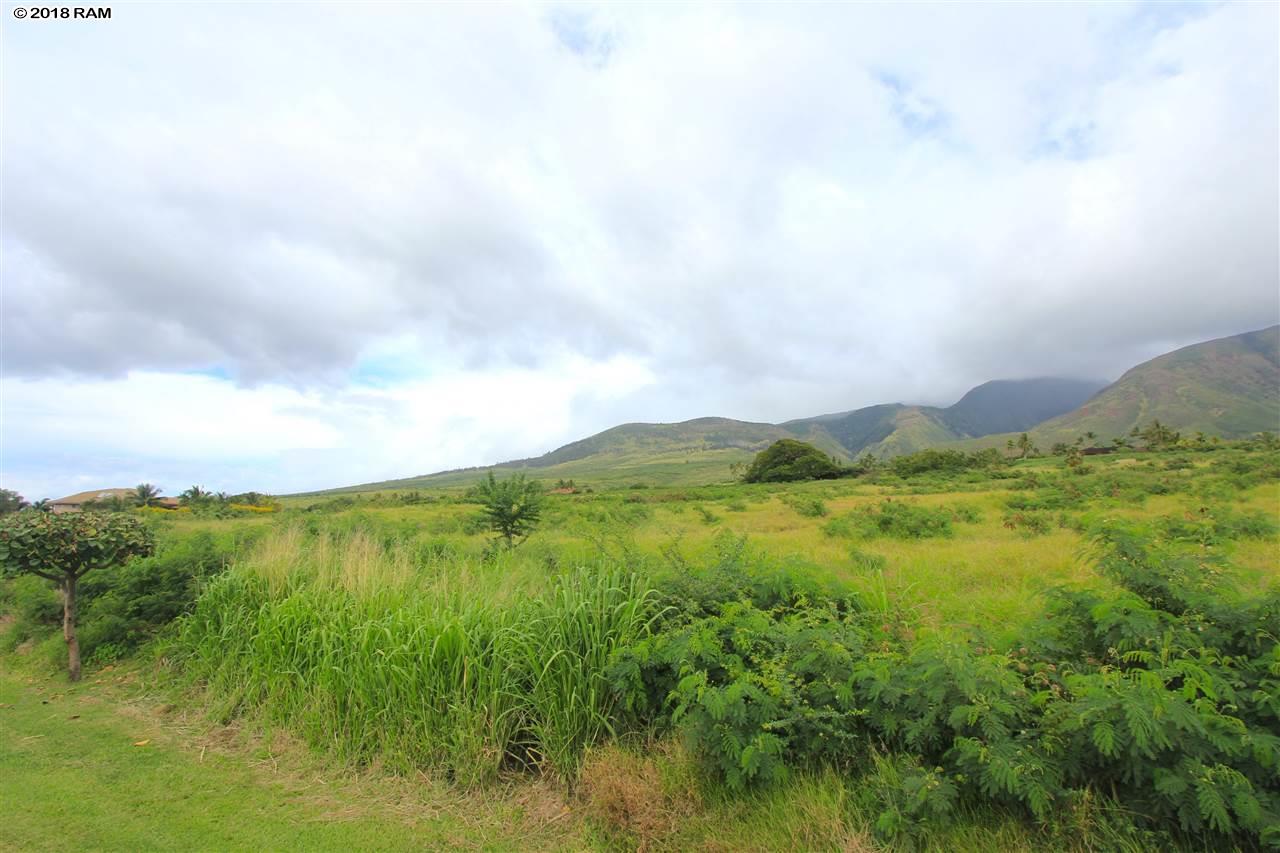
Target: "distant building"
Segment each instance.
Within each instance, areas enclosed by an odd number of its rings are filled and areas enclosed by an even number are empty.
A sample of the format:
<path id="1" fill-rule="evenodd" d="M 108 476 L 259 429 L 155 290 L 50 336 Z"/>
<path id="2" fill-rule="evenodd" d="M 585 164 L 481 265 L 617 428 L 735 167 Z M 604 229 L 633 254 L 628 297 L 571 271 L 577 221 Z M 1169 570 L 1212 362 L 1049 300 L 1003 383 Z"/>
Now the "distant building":
<path id="1" fill-rule="evenodd" d="M 50 501 L 49 505 L 50 511 L 55 513 L 76 512 L 81 511 L 86 503 L 117 498 L 124 500 L 130 500 L 136 493 L 134 489 L 128 488 L 110 488 L 86 491 Z"/>
<path id="2" fill-rule="evenodd" d="M 85 504 L 100 501 L 115 499 L 132 502 L 136 494 L 136 490 L 132 488 L 110 488 L 86 491 L 50 501 L 49 506 L 50 511 L 56 513 L 78 512 L 83 510 Z M 168 509 L 177 509 L 180 505 L 180 500 L 175 497 L 161 497 L 154 500 L 153 506 Z"/>

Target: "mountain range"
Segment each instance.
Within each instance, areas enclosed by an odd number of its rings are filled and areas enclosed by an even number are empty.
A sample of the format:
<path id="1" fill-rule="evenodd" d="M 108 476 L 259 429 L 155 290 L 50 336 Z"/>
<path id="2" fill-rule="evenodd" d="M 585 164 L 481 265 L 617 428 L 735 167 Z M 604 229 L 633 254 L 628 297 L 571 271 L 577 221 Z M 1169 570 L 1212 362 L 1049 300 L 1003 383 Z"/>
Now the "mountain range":
<path id="1" fill-rule="evenodd" d="M 726 480 L 732 463 L 745 463 L 763 448 L 782 438 L 799 438 L 835 457 L 848 460 L 869 452 L 883 458 L 930 448 L 1000 446 L 1011 436 L 1026 431 L 1043 448 L 1092 432 L 1101 443 L 1157 419 L 1174 429 L 1237 439 L 1263 430 L 1280 430 L 1280 325 L 1184 347 L 1133 367 L 1113 383 L 1085 379 L 1047 378 L 991 381 L 975 387 L 950 407 L 938 407 L 890 403 L 771 424 L 708 416 L 678 423 L 626 423 L 536 457 L 495 464 L 494 469 L 526 469 L 542 479 L 574 479 L 600 483 L 645 482 L 685 484 Z M 472 468 L 330 490 L 334 492 L 448 486 L 470 483 L 482 469 Z"/>

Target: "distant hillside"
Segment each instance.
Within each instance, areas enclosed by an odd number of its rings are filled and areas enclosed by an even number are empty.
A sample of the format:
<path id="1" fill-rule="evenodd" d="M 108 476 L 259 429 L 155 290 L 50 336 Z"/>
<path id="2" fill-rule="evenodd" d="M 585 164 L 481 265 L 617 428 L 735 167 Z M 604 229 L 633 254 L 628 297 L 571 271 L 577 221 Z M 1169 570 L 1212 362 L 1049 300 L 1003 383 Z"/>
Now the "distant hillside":
<path id="1" fill-rule="evenodd" d="M 1027 431 L 1042 451 L 1059 442 L 1071 443 L 1079 436 L 1092 432 L 1100 443 L 1128 434 L 1136 426 L 1143 427 L 1157 420 L 1185 434 L 1199 432 L 1224 438 L 1241 438 L 1263 431 L 1280 431 L 1280 325 L 1260 330 L 1196 344 L 1156 357 L 1133 368 L 1075 410 L 1047 420 Z M 1016 431 L 993 435 L 946 445 L 962 449 L 1003 445 Z"/>
<path id="2" fill-rule="evenodd" d="M 1200 431 L 1229 439 L 1280 429 L 1280 325 L 1261 330 L 1188 346 L 1136 366 L 1076 410 L 1044 422 L 1032 431 L 1041 446 L 1072 439 L 1089 431 L 1105 438 L 1126 435 L 1133 427 L 1145 425 L 1156 419 L 1182 432 Z"/>
<path id="3" fill-rule="evenodd" d="M 956 433 L 971 436 L 1024 431 L 1046 420 L 1075 410 L 1107 385 L 1103 381 L 1049 378 L 1023 380 L 1000 380 L 985 383 L 971 390 L 945 411 L 945 421 Z"/>
<path id="4" fill-rule="evenodd" d="M 1103 381 L 1051 378 L 1000 380 L 985 383 L 969 391 L 954 405 L 944 408 L 896 404 L 878 405 L 852 411 L 786 422 L 783 426 L 793 430 L 821 428 L 831 435 L 851 457 L 870 452 L 878 456 L 900 455 L 955 440 L 1026 429 L 1048 418 L 1071 411 L 1106 385 Z"/>
<path id="5" fill-rule="evenodd" d="M 638 452 L 704 451 L 738 449 L 755 452 L 782 438 L 794 438 L 796 433 L 773 424 L 746 422 L 723 418 L 707 417 L 671 424 L 630 423 L 609 429 L 590 437 L 565 445 L 542 456 L 505 463 L 503 467 L 544 468 L 601 454 L 624 454 Z M 805 429 L 797 433 L 832 455 L 843 455 L 843 449 L 819 430 Z"/>
<path id="6" fill-rule="evenodd" d="M 979 434 L 972 429 L 1018 429 L 1030 411 L 1066 412 L 1078 403 L 1081 387 L 1097 388 L 1103 384 L 1057 379 L 987 383 L 965 395 L 955 406 L 945 408 L 884 404 L 777 424 L 747 422 L 710 417 L 669 424 L 635 423 L 621 425 L 563 446 L 538 457 L 510 461 L 483 468 L 464 469 L 329 490 L 333 492 L 454 486 L 471 484 L 480 472 L 488 469 L 527 470 L 543 479 L 575 479 L 604 484 L 626 484 L 642 481 L 683 484 L 729 480 L 732 464 L 749 462 L 755 454 L 781 438 L 800 438 L 838 459 L 850 460 L 866 451 L 888 457 Z"/>
<path id="7" fill-rule="evenodd" d="M 1175 429 L 1232 438 L 1280 428 L 1280 325 L 1183 348 L 1134 367 L 1109 387 L 1098 381 L 1054 378 L 991 381 L 974 388 L 948 408 L 893 403 L 771 424 L 710 417 L 670 424 L 634 423 L 618 426 L 539 456 L 488 466 L 500 469 L 528 469 L 541 479 L 572 479 L 604 485 L 644 482 L 676 485 L 728 481 L 731 465 L 749 462 L 757 452 L 780 438 L 799 438 L 842 460 L 868 453 L 886 457 L 938 446 L 969 448 L 1003 445 L 1009 436 L 1028 430 L 1042 449 L 1092 431 L 1102 442 L 1158 419 Z M 470 485 L 485 468 L 474 468 L 336 489 L 332 492 Z"/>

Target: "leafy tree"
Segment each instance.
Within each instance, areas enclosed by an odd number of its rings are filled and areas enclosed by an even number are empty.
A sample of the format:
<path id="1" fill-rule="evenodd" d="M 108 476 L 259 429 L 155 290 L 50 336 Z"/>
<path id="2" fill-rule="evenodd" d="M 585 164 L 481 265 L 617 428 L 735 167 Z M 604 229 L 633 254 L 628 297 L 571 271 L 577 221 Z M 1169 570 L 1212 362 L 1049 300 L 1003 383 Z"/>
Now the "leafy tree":
<path id="1" fill-rule="evenodd" d="M 793 439 L 781 439 L 757 455 L 743 477 L 744 481 L 749 483 L 764 482 L 784 482 L 817 479 L 831 479 L 842 475 L 843 469 L 834 460 L 812 445 Z"/>
<path id="2" fill-rule="evenodd" d="M 482 512 L 490 529 L 504 538 L 509 549 L 514 547 L 528 537 L 540 519 L 544 495 L 540 482 L 528 480 L 522 472 L 499 482 L 492 471 L 475 486 L 474 495 L 483 506 Z"/>
<path id="3" fill-rule="evenodd" d="M 160 489 L 152 484 L 146 483 L 142 483 L 135 487 L 133 496 L 133 500 L 136 506 L 143 507 L 151 506 L 155 505 L 160 495 Z"/>
<path id="4" fill-rule="evenodd" d="M 15 491 L 7 489 L 0 489 L 0 515 L 16 512 L 28 506 L 27 502 L 20 494 Z"/>
<path id="5" fill-rule="evenodd" d="M 56 582 L 63 597 L 63 630 L 68 649 L 68 670 L 71 681 L 79 681 L 81 668 L 79 644 L 76 632 L 76 598 L 78 580 L 89 571 L 124 563 L 132 557 L 150 555 L 154 549 L 153 536 L 140 520 L 126 515 L 82 512 L 64 514 L 42 513 L 19 513 L 6 516 L 0 523 L 0 574 L 31 574 Z"/>
<path id="6" fill-rule="evenodd" d="M 31 504 L 31 509 L 42 512 L 47 512 L 51 511 L 51 501 L 47 498 L 42 498 Z"/>

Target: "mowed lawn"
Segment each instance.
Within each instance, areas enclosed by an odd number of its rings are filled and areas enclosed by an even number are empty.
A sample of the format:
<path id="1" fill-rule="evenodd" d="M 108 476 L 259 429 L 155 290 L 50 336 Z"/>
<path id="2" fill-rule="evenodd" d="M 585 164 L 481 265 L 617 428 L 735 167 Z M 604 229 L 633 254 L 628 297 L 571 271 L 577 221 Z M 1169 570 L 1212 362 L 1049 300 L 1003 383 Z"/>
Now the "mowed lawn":
<path id="1" fill-rule="evenodd" d="M 0 665 L 0 850 L 124 850 L 268 850 L 581 849 L 580 826 L 557 796 L 541 785 L 475 798 L 423 780 L 390 779 L 376 774 L 343 777 L 296 748 L 276 754 L 264 744 L 217 748 L 210 738 L 142 706 L 122 701 L 129 690 L 107 672 L 75 687 L 59 679 L 23 675 Z"/>

